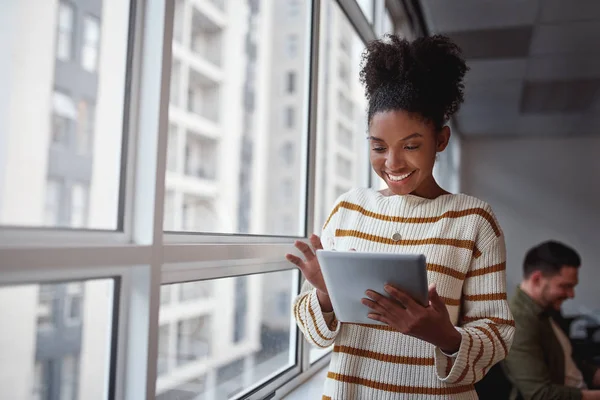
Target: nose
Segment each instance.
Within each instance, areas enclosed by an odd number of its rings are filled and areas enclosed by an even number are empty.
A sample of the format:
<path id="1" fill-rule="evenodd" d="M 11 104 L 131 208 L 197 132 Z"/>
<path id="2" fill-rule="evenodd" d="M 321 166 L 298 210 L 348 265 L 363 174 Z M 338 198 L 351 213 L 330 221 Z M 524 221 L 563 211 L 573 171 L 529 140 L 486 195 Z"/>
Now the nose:
<path id="1" fill-rule="evenodd" d="M 388 171 L 400 171 L 406 166 L 406 162 L 402 156 L 401 152 L 393 151 L 395 150 L 391 149 L 387 152 L 385 166 Z"/>

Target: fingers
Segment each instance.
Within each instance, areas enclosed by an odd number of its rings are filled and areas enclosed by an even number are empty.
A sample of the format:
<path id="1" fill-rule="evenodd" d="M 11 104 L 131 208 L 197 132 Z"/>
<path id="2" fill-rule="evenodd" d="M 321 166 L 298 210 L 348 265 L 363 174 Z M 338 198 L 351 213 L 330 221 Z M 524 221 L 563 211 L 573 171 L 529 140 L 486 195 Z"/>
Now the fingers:
<path id="1" fill-rule="evenodd" d="M 368 307 L 376 313 L 379 314 L 383 314 L 387 312 L 387 311 L 381 304 L 377 302 L 367 298 L 364 298 L 360 300 L 362 304 Z"/>
<path id="2" fill-rule="evenodd" d="M 429 296 L 429 302 L 431 306 L 437 310 L 439 310 L 446 307 L 444 302 L 440 297 L 437 291 L 435 284 L 433 284 L 429 286 L 428 294 Z"/>
<path id="3" fill-rule="evenodd" d="M 301 269 L 304 267 L 304 263 L 302 259 L 292 254 L 286 254 L 286 256 L 285 256 L 288 261 L 294 264 Z"/>
<path id="4" fill-rule="evenodd" d="M 323 249 L 322 243 L 320 239 L 320 237 L 315 234 L 314 234 L 308 239 L 315 250 L 319 250 Z"/>
<path id="5" fill-rule="evenodd" d="M 381 322 L 387 325 L 389 325 L 389 322 L 387 318 L 380 314 L 374 313 L 369 313 L 368 316 L 368 318 L 373 320 Z"/>
<path id="6" fill-rule="evenodd" d="M 305 257 L 306 261 L 309 262 L 313 261 L 315 259 L 315 255 L 310 246 L 304 242 L 300 241 L 296 241 L 295 243 L 295 247 L 302 252 Z"/>
<path id="7" fill-rule="evenodd" d="M 387 293 L 394 299 L 402 304 L 407 309 L 413 308 L 417 304 L 410 296 L 393 286 L 388 284 L 386 284 L 384 288 Z"/>
<path id="8" fill-rule="evenodd" d="M 384 309 L 390 311 L 397 307 L 405 308 L 404 306 L 378 293 L 371 290 L 367 290 L 366 294 L 372 301 L 380 305 Z"/>

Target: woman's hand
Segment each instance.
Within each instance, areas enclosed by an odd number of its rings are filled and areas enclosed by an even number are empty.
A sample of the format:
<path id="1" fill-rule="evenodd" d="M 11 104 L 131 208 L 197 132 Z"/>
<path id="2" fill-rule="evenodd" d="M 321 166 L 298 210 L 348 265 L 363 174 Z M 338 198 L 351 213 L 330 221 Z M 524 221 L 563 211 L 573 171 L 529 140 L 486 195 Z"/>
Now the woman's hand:
<path id="1" fill-rule="evenodd" d="M 320 237 L 314 234 L 309 239 L 309 240 L 314 250 L 307 244 L 301 241 L 295 241 L 295 247 L 303 253 L 305 260 L 302 259 L 292 254 L 286 254 L 286 259 L 296 265 L 301 271 L 306 280 L 312 284 L 317 290 L 319 301 L 323 311 L 328 312 L 333 310 L 331 303 L 318 260 L 315 254 L 316 250 L 323 249 Z"/>
<path id="2" fill-rule="evenodd" d="M 452 324 L 446 306 L 438 294 L 434 285 L 429 286 L 429 305 L 425 308 L 405 293 L 390 285 L 386 285 L 385 290 L 392 298 L 388 298 L 370 290 L 366 294 L 369 298 L 362 299 L 362 303 L 372 310 L 368 317 L 386 324 L 400 332 L 420 339 L 439 347 L 444 353 L 451 354 L 457 352 L 460 346 L 462 336 Z"/>

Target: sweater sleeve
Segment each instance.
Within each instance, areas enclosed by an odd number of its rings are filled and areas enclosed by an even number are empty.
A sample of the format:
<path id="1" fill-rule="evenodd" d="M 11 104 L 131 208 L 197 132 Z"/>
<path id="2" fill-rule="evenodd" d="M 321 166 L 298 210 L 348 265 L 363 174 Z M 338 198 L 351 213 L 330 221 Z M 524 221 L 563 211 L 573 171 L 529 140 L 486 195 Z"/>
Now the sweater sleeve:
<path id="1" fill-rule="evenodd" d="M 515 329 L 515 324 L 507 301 L 506 290 L 505 261 L 505 247 L 504 238 L 501 234 L 493 237 L 480 252 L 479 256 L 473 258 L 463 286 L 461 320 L 457 329 L 463 337 L 456 357 L 449 357 L 441 352 L 439 348 L 435 348 L 435 361 L 438 378 L 443 382 L 455 384 L 473 384 L 480 380 L 494 364 L 505 358 L 511 346 Z"/>
<path id="2" fill-rule="evenodd" d="M 324 313 L 321 309 L 317 295 L 317 290 L 306 280 L 302 287 L 300 295 L 296 298 L 293 304 L 293 314 L 299 328 L 308 342 L 313 345 L 322 348 L 326 348 L 332 345 L 339 332 L 341 326 L 335 317 L 335 312 L 331 313 Z M 321 236 L 321 240 L 324 250 L 330 250 L 335 249 L 335 228 L 337 224 L 338 214 L 338 207 L 336 206 L 331 213 L 323 228 Z"/>

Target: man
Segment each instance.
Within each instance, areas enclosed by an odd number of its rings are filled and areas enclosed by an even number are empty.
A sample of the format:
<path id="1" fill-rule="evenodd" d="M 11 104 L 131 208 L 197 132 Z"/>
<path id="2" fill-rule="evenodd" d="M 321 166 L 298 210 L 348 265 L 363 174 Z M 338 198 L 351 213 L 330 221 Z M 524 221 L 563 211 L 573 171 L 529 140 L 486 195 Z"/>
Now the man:
<path id="1" fill-rule="evenodd" d="M 578 253 L 561 243 L 550 241 L 536 246 L 527 253 L 524 263 L 524 278 L 510 302 L 510 306 L 516 323 L 516 330 L 513 344 L 505 363 L 508 373 L 516 388 L 525 399 L 578 399 L 591 400 L 600 399 L 600 390 L 590 390 L 591 387 L 600 386 L 600 369 L 590 365 L 577 365 L 572 356 L 572 348 L 568 337 L 551 317 L 552 311 L 558 311 L 565 300 L 574 297 L 574 289 L 578 282 L 578 271 L 581 263 Z M 517 395 L 513 392 L 513 399 Z"/>

